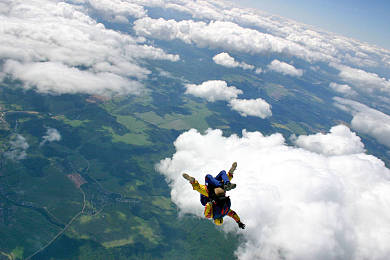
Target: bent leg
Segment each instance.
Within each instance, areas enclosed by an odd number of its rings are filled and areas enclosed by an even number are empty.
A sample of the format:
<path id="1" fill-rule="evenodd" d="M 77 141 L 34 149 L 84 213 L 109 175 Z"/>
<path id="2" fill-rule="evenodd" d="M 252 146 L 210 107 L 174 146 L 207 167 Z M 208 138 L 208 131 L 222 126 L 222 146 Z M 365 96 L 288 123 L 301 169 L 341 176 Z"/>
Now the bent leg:
<path id="1" fill-rule="evenodd" d="M 214 187 L 221 187 L 221 185 L 220 180 L 221 180 L 223 179 L 218 180 L 218 179 L 213 177 L 212 175 L 208 174 L 205 177 L 205 181 L 206 185 L 210 185 Z M 219 176 L 218 174 L 217 177 Z"/>
<path id="2" fill-rule="evenodd" d="M 232 180 L 233 176 L 233 174 L 229 172 L 227 175 L 230 182 Z"/>
<path id="3" fill-rule="evenodd" d="M 228 216 L 234 219 L 237 223 L 240 222 L 240 218 L 236 212 L 230 209 L 228 213 Z"/>
<path id="4" fill-rule="evenodd" d="M 204 212 L 204 216 L 207 218 L 213 218 L 213 210 L 212 203 L 207 203 L 205 206 Z"/>
<path id="5" fill-rule="evenodd" d="M 229 181 L 233 178 L 233 174 L 230 172 L 229 171 L 229 175 L 225 173 L 227 172 L 223 170 L 217 175 L 216 179 L 221 180 L 222 184 L 222 188 L 226 191 L 228 191 L 232 189 L 236 188 L 236 184 L 233 184 Z"/>
<path id="6" fill-rule="evenodd" d="M 234 162 L 231 167 L 227 175 L 228 175 L 229 180 L 231 180 L 233 178 L 233 174 L 237 167 L 237 162 Z"/>
<path id="7" fill-rule="evenodd" d="M 215 179 L 219 181 L 223 181 L 225 183 L 231 182 L 230 181 L 233 176 L 232 174 L 231 177 L 227 175 L 226 171 L 224 170 L 222 170 L 216 177 Z"/>

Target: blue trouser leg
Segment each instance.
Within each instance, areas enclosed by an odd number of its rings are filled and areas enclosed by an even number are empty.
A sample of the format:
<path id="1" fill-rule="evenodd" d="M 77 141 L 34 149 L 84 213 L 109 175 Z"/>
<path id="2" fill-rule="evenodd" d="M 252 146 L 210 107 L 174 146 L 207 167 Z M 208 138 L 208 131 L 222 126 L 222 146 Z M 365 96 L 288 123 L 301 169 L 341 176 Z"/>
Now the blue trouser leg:
<path id="1" fill-rule="evenodd" d="M 205 180 L 207 186 L 210 185 L 211 185 L 214 187 L 221 187 L 221 182 L 228 183 L 230 182 L 225 170 L 223 170 L 214 178 L 212 175 L 208 174 L 206 175 Z"/>
<path id="2" fill-rule="evenodd" d="M 209 174 L 208 173 L 205 177 L 205 182 L 207 186 L 211 186 L 210 185 L 214 187 L 220 187 L 221 185 L 220 181 L 219 181 L 211 175 Z"/>
<path id="3" fill-rule="evenodd" d="M 229 183 L 230 181 L 225 170 L 223 170 L 214 178 L 219 181 L 223 181 L 225 183 Z"/>

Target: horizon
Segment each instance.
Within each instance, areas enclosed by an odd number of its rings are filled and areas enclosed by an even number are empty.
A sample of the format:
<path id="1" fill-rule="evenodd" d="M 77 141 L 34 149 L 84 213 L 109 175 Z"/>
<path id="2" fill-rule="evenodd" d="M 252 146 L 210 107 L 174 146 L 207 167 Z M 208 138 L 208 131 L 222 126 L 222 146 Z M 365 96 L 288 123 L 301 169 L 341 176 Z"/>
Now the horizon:
<path id="1" fill-rule="evenodd" d="M 386 29 L 390 23 L 390 16 L 386 15 L 390 12 L 390 2 L 381 0 L 370 1 L 370 2 L 359 0 L 355 1 L 347 0 L 336 1 L 316 0 L 305 0 L 301 1 L 293 0 L 264 0 L 260 1 L 252 0 L 227 0 L 242 7 L 253 8 L 263 11 L 270 14 L 284 17 L 324 30 L 351 38 L 374 45 L 385 49 L 390 50 L 390 34 Z"/>

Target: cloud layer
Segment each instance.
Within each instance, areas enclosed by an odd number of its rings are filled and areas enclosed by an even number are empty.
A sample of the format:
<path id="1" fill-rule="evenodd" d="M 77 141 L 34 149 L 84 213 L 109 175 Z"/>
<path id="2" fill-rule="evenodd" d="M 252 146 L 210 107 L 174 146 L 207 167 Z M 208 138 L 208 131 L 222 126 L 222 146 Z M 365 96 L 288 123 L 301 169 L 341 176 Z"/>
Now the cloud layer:
<path id="1" fill-rule="evenodd" d="M 367 134 L 373 137 L 380 143 L 390 147 L 390 116 L 379 111 L 371 108 L 365 105 L 358 102 L 346 99 L 335 97 L 334 100 L 336 101 L 335 105 L 345 111 L 350 113 L 353 117 L 351 124 L 353 129 L 360 133 Z"/>
<path id="2" fill-rule="evenodd" d="M 240 38 L 244 39 L 243 46 L 248 47 L 247 51 L 257 53 L 254 49 L 257 44 L 260 52 L 265 50 L 278 53 L 286 53 L 310 61 L 318 61 L 337 62 L 357 66 L 367 66 L 376 67 L 385 66 L 389 67 L 390 62 L 390 51 L 363 43 L 349 38 L 315 29 L 309 26 L 287 19 L 265 13 L 259 10 L 238 8 L 226 1 L 205 0 L 196 2 L 188 0 L 175 1 L 177 0 L 154 1 L 134 0 L 132 1 L 145 6 L 172 9 L 189 14 L 194 18 L 228 23 L 239 26 L 240 28 L 232 26 L 232 30 L 225 29 L 214 35 L 208 34 L 203 37 L 199 37 L 192 20 L 182 21 L 180 25 L 175 21 L 160 20 L 153 22 L 146 20 L 140 21 L 138 29 L 152 38 L 156 29 L 163 28 L 165 35 L 172 35 L 189 43 L 192 38 L 199 38 L 193 41 L 197 44 L 204 43 L 204 37 L 220 38 L 223 34 L 227 35 L 226 48 L 235 48 L 235 41 Z M 249 34 L 253 37 L 253 45 L 246 41 Z M 211 39 L 207 42 L 213 42 L 209 47 L 215 47 L 215 40 Z M 178 29 L 182 27 L 182 32 L 177 35 Z M 256 34 L 255 31 L 267 33 Z M 246 32 L 247 28 L 254 29 Z M 152 30 L 150 24 L 154 24 Z M 264 45 L 258 43 L 263 41 Z"/>
<path id="3" fill-rule="evenodd" d="M 146 78 L 150 71 L 139 64 L 144 59 L 158 59 L 176 61 L 180 58 L 176 55 L 167 54 L 161 49 L 146 45 L 143 39 L 137 38 L 108 29 L 102 24 L 98 23 L 88 15 L 87 11 L 83 6 L 58 1 L 40 0 L 25 1 L 17 0 L 6 0 L 7 5 L 0 5 L 0 21 L 2 25 L 0 32 L 0 59 L 4 60 L 3 77 L 7 76 L 24 82 L 27 88 L 36 87 L 39 92 L 48 93 L 92 93 L 103 94 L 118 93 L 122 94 L 139 93 L 142 88 L 140 81 Z M 94 0 L 88 3 L 95 5 L 109 4 L 107 2 Z M 118 1 L 111 3 L 117 7 Z"/>
<path id="4" fill-rule="evenodd" d="M 180 135 L 175 142 L 176 152 L 172 157 L 161 161 L 157 169 L 165 175 L 172 190 L 171 197 L 182 213 L 191 214 L 202 217 L 203 210 L 199 200 L 199 195 L 180 175 L 185 171 L 203 183 L 205 174 L 216 174 L 223 169 L 228 169 L 233 161 L 238 161 L 238 166 L 233 181 L 237 184 L 237 188 L 229 193 L 232 200 L 232 207 L 240 216 L 247 227 L 244 231 L 239 231 L 232 219 L 227 219 L 223 227 L 223 231 L 238 232 L 243 236 L 244 241 L 235 252 L 239 259 L 373 259 L 386 259 L 390 252 L 390 175 L 390 170 L 386 168 L 382 161 L 372 156 L 362 153 L 362 145 L 353 133 L 341 125 L 332 129 L 332 133 L 305 138 L 310 150 L 287 146 L 281 134 L 264 136 L 259 132 L 243 132 L 242 137 L 234 135 L 225 138 L 221 130 L 209 130 L 204 134 L 191 130 Z M 312 153 L 313 144 L 318 141 L 323 148 Z M 341 148 L 335 152 L 335 148 L 346 144 L 355 148 L 348 150 Z M 339 144 L 329 143 L 327 139 Z"/>
<path id="5" fill-rule="evenodd" d="M 154 19 L 147 17 L 135 21 L 134 25 L 134 29 L 138 35 L 153 38 L 167 40 L 173 40 L 178 39 L 188 44 L 195 43 L 198 47 L 221 48 L 227 51 L 234 51 L 255 54 L 259 54 L 267 52 L 282 53 L 296 56 L 309 61 L 314 60 L 334 60 L 325 54 L 311 52 L 300 45 L 282 38 L 270 34 L 266 34 L 256 30 L 242 27 L 235 23 L 222 21 L 212 21 L 208 23 L 202 22 L 196 22 L 191 20 L 175 21 L 176 20 Z"/>
<path id="6" fill-rule="evenodd" d="M 4 72 L 16 79 L 23 80 L 25 88 L 36 88 L 37 92 L 54 94 L 75 93 L 100 94 L 103 95 L 112 93 L 131 94 L 139 94 L 143 88 L 143 85 L 139 82 L 134 80 L 130 80 L 113 73 L 105 72 L 96 73 L 86 70 L 80 70 L 76 68 L 67 66 L 62 63 L 54 62 L 42 62 L 22 63 L 12 60 L 8 60 L 4 65 Z"/>
<path id="7" fill-rule="evenodd" d="M 343 65 L 337 64 L 331 64 L 331 66 L 339 70 L 339 77 L 344 81 L 354 86 L 361 91 L 368 93 L 373 93 L 371 92 L 377 91 L 388 94 L 390 93 L 390 80 L 379 76 L 378 74 L 364 71 L 365 70 L 358 69 Z"/>
<path id="8" fill-rule="evenodd" d="M 0 58 L 20 63 L 17 69 L 15 65 L 7 68 L 7 73 L 0 71 L 0 79 L 6 76 L 22 80 L 28 88 L 35 85 L 40 92 L 57 93 L 137 93 L 142 92 L 142 81 L 151 72 L 143 66 L 143 59 L 161 59 L 177 61 L 179 56 L 166 53 L 161 49 L 146 45 L 145 39 L 108 29 L 93 19 L 90 13 L 98 14 L 106 21 L 127 23 L 134 18 L 139 18 L 134 24 L 134 30 L 138 35 L 165 40 L 179 39 L 190 44 L 195 44 L 199 47 L 217 48 L 226 51 L 232 51 L 259 55 L 271 53 L 296 57 L 311 63 L 322 61 L 340 65 L 340 79 L 351 86 L 359 88 L 363 91 L 376 90 L 389 94 L 389 80 L 377 73 L 364 71 L 365 67 L 390 67 L 390 51 L 359 42 L 348 38 L 314 29 L 306 25 L 251 9 L 241 9 L 225 1 L 155 0 L 117 0 L 111 1 L 99 0 L 37 1 L 6 0 L 0 7 L 0 20 L 4 27 L 0 34 Z M 148 18 L 147 7 L 157 7 L 190 14 L 195 20 L 186 20 L 180 21 Z M 31 64 L 43 62 L 46 67 L 53 65 L 52 70 L 42 72 L 41 78 L 20 78 L 19 68 L 32 69 L 39 67 Z M 59 71 L 59 66 L 64 66 L 61 73 L 70 76 L 64 90 L 55 82 L 51 88 L 46 83 L 59 75 L 48 72 Z M 92 86 L 80 88 L 77 82 L 81 75 L 98 83 L 96 89 Z M 219 60 L 219 64 L 232 65 L 237 63 L 225 59 Z M 238 66 L 245 69 L 251 69 L 251 65 L 241 61 Z M 284 70 L 299 76 L 300 71 Z M 255 73 L 262 73 L 259 68 Z M 198 19 L 206 19 L 205 23 Z"/>
<path id="9" fill-rule="evenodd" d="M 131 1 L 113 0 L 108 1 L 106 0 L 76 0 L 80 3 L 88 4 L 94 9 L 108 18 L 111 16 L 111 20 L 116 21 L 128 22 L 127 18 L 128 16 L 136 18 L 140 18 L 146 15 L 146 11 L 142 6 L 135 3 L 131 3 Z"/>
<path id="10" fill-rule="evenodd" d="M 188 44 L 194 44 L 201 48 L 219 49 L 225 52 L 234 52 L 249 53 L 253 55 L 278 55 L 290 58 L 294 57 L 305 61 L 313 67 L 318 62 L 330 64 L 340 70 L 339 79 L 343 83 L 338 86 L 333 86 L 335 90 L 345 95 L 354 95 L 365 92 L 379 91 L 376 102 L 383 105 L 387 101 L 381 101 L 382 95 L 390 96 L 389 80 L 382 76 L 387 74 L 382 70 L 390 68 L 390 51 L 338 35 L 320 30 L 297 22 L 273 15 L 267 14 L 258 10 L 237 8 L 229 2 L 206 0 L 200 1 L 180 0 L 152 1 L 148 3 L 142 0 L 132 1 L 142 5 L 172 9 L 189 14 L 195 19 L 191 20 L 155 19 L 143 17 L 135 22 L 134 29 L 137 34 L 153 39 L 170 40 L 178 39 Z M 303 71 L 287 66 L 288 64 L 270 64 L 270 69 L 292 76 L 301 76 Z M 217 62 L 231 67 L 235 61 L 225 59 Z M 346 83 L 351 87 L 351 92 L 345 88 Z M 263 71 L 259 69 L 254 72 L 259 74 Z M 203 22 L 198 19 L 205 19 Z"/>
<path id="11" fill-rule="evenodd" d="M 152 7 L 160 7 L 166 9 L 171 9 L 189 14 L 194 18 L 216 21 L 232 22 L 243 28 L 249 28 L 258 30 L 265 33 L 268 38 L 269 35 L 277 37 L 265 42 L 275 44 L 274 49 L 278 49 L 278 42 L 281 48 L 290 45 L 290 54 L 303 58 L 308 58 L 314 60 L 320 60 L 335 61 L 356 66 L 369 66 L 376 67 L 385 66 L 389 67 L 390 63 L 390 51 L 364 43 L 342 36 L 319 30 L 304 24 L 263 12 L 259 10 L 238 8 L 227 1 L 205 0 L 201 1 L 181 0 L 167 0 L 163 1 L 157 0 L 132 0 L 132 2 L 145 6 Z M 278 41 L 283 38 L 286 41 Z M 231 41 L 235 41 L 232 37 Z"/>

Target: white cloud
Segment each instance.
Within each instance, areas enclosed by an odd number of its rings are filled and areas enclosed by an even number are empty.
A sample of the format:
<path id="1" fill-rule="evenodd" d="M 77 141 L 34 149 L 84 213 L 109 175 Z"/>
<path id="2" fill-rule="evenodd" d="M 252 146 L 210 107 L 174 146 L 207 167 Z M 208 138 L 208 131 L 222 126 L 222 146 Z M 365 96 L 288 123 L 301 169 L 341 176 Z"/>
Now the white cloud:
<path id="1" fill-rule="evenodd" d="M 336 101 L 335 105 L 340 108 L 352 114 L 353 118 L 351 122 L 352 128 L 358 132 L 369 135 L 373 137 L 380 143 L 390 147 L 390 116 L 379 111 L 371 108 L 365 105 L 358 102 L 346 99 L 335 97 L 334 100 Z"/>
<path id="2" fill-rule="evenodd" d="M 221 100 L 229 101 L 229 106 L 234 110 L 239 112 L 243 117 L 252 116 L 259 117 L 263 119 L 272 116 L 271 107 L 265 100 L 260 98 L 247 100 L 245 99 L 237 99 L 238 95 L 243 93 L 242 91 L 233 86 L 227 86 L 227 83 L 225 81 L 217 80 L 210 80 L 203 83 L 199 85 L 191 84 L 186 84 L 186 94 L 189 94 L 206 99 L 210 102 Z"/>
<path id="3" fill-rule="evenodd" d="M 61 135 L 57 129 L 52 128 L 48 128 L 46 132 L 46 135 L 42 137 L 43 139 L 41 143 L 39 144 L 42 146 L 47 142 L 61 141 Z"/>
<path id="4" fill-rule="evenodd" d="M 255 73 L 257 74 L 261 74 L 263 71 L 263 69 L 261 68 L 256 68 Z"/>
<path id="5" fill-rule="evenodd" d="M 31 87 L 32 82 L 37 83 L 39 91 L 49 78 L 54 81 L 60 69 L 66 74 L 60 75 L 61 78 L 70 78 L 62 89 L 59 79 L 49 92 L 66 93 L 94 93 L 95 88 L 91 83 L 87 88 L 70 79 L 79 78 L 83 75 L 93 80 L 97 87 L 96 92 L 100 94 L 104 88 L 109 93 L 125 90 L 119 94 L 139 93 L 140 84 L 133 81 L 140 81 L 146 78 L 150 71 L 140 65 L 144 59 L 158 59 L 176 61 L 180 58 L 176 55 L 168 54 L 161 49 L 146 45 L 143 39 L 130 36 L 108 29 L 88 16 L 82 6 L 70 4 L 63 2 L 43 0 L 39 1 L 35 0 L 27 1 L 16 0 L 8 1 L 7 8 L 0 8 L 0 20 L 2 27 L 0 34 L 0 58 L 8 62 L 7 72 L 11 78 L 23 80 L 23 76 L 18 69 L 23 68 L 28 75 L 36 74 L 36 69 L 40 67 L 51 67 L 50 71 L 42 71 L 43 76 L 33 79 L 29 77 L 25 83 L 27 87 Z"/>
<path id="6" fill-rule="evenodd" d="M 146 16 L 146 11 L 142 6 L 132 3 L 128 1 L 116 0 L 86 0 L 86 4 L 87 3 L 96 10 L 103 14 L 104 16 L 111 15 L 115 19 L 122 17 L 126 20 L 122 21 L 128 22 L 126 18 L 128 16 L 139 18 Z"/>
<path id="7" fill-rule="evenodd" d="M 223 100 L 227 101 L 235 97 L 236 99 L 237 95 L 244 93 L 242 91 L 233 86 L 227 86 L 227 83 L 225 81 L 217 80 L 209 80 L 211 81 L 206 81 L 199 85 L 191 84 L 185 84 L 186 90 L 185 94 L 190 94 L 199 97 L 204 98 L 210 102 L 218 101 L 219 100 Z"/>
<path id="8" fill-rule="evenodd" d="M 29 145 L 26 140 L 22 135 L 18 134 L 17 134 L 13 136 L 12 135 L 10 142 L 10 146 L 9 148 L 4 154 L 5 157 L 11 160 L 20 160 L 24 159 L 27 155 L 26 151 L 29 147 Z"/>
<path id="9" fill-rule="evenodd" d="M 390 172 L 381 160 L 363 153 L 348 153 L 336 156 L 330 156 L 311 152 L 305 149 L 286 146 L 281 133 L 265 137 L 259 132 L 243 132 L 242 137 L 236 136 L 224 137 L 221 130 L 209 130 L 203 135 L 195 130 L 191 130 L 180 135 L 174 143 L 176 150 L 172 157 L 161 161 L 157 168 L 166 177 L 171 188 L 171 199 L 178 207 L 181 214 L 185 213 L 203 217 L 203 208 L 199 201 L 199 194 L 180 176 L 185 171 L 203 183 L 205 173 L 217 173 L 223 169 L 227 170 L 235 160 L 239 163 L 232 182 L 237 183 L 237 188 L 229 192 L 232 202 L 232 209 L 236 211 L 246 225 L 246 230 L 240 231 L 232 219 L 226 217 L 222 227 L 224 231 L 240 233 L 244 240 L 236 251 L 239 260 L 266 259 L 386 259 L 390 253 Z M 356 145 L 356 140 L 346 135 L 344 142 Z M 335 141 L 341 141 L 343 135 L 340 135 Z"/>
<path id="10" fill-rule="evenodd" d="M 110 93 L 133 94 L 139 93 L 144 88 L 138 81 L 130 80 L 113 73 L 105 72 L 95 73 L 88 71 L 84 71 L 73 67 L 69 67 L 61 63 L 48 62 L 32 63 L 21 63 L 9 60 L 4 64 L 4 71 L 15 78 L 22 80 L 25 84 L 25 88 L 36 88 L 37 91 L 41 93 L 59 94 L 70 93 L 81 93 L 105 95 Z"/>
<path id="11" fill-rule="evenodd" d="M 259 117 L 263 119 L 272 116 L 271 107 L 264 99 L 258 98 L 256 99 L 232 99 L 229 104 L 233 110 L 238 111 L 241 115 L 245 117 L 248 116 L 252 116 Z"/>
<path id="12" fill-rule="evenodd" d="M 307 135 L 309 136 L 302 135 L 297 138 L 294 142 L 296 145 L 309 151 L 310 151 L 325 155 L 345 155 L 359 153 L 364 153 L 364 146 L 359 137 L 355 133 L 351 132 L 349 128 L 343 125 L 339 125 L 331 128 L 329 134 L 318 133 L 314 135 Z"/>
<path id="13" fill-rule="evenodd" d="M 375 73 L 367 72 L 363 70 L 354 68 L 348 66 L 337 64 L 333 64 L 329 64 L 340 71 L 339 76 L 342 80 L 356 87 L 362 91 L 370 93 L 374 91 L 378 91 L 383 92 L 389 94 L 390 92 L 390 80 L 381 77 Z"/>
<path id="14" fill-rule="evenodd" d="M 231 22 L 217 21 L 212 21 L 208 23 L 202 22 L 197 22 L 190 20 L 185 20 L 178 22 L 174 20 L 156 19 L 145 17 L 134 22 L 134 29 L 138 35 L 153 38 L 165 40 L 170 40 L 179 39 L 188 44 L 195 43 L 198 47 L 221 48 L 227 51 L 235 51 L 254 54 L 261 54 L 267 52 L 282 53 L 292 55 L 309 61 L 318 60 L 326 61 L 333 60 L 325 54 L 313 53 L 300 45 L 288 40 L 252 29 L 245 28 Z"/>
<path id="15" fill-rule="evenodd" d="M 238 62 L 231 56 L 227 53 L 223 52 L 218 54 L 213 57 L 213 61 L 217 64 L 223 66 L 231 68 L 234 68 L 239 67 L 245 70 L 253 70 L 255 67 L 244 62 Z"/>
<path id="16" fill-rule="evenodd" d="M 132 2 L 141 5 L 149 7 L 159 7 L 169 9 L 174 9 L 174 10 L 191 14 L 195 18 L 201 18 L 199 19 L 205 18 L 209 19 L 216 20 L 224 19 L 224 15 L 220 12 L 228 6 L 230 6 L 229 2 L 216 0 L 211 1 L 207 1 L 203 0 L 202 1 L 182 0 L 129 0 Z"/>
<path id="17" fill-rule="evenodd" d="M 278 60 L 274 60 L 268 65 L 268 69 L 282 74 L 296 77 L 301 77 L 303 74 L 303 70 L 299 69 L 296 69 L 294 66 L 284 62 L 282 62 Z"/>
<path id="18" fill-rule="evenodd" d="M 259 10 L 251 9 L 236 8 L 234 5 L 227 1 L 205 0 L 200 1 L 184 0 L 167 0 L 163 1 L 157 0 L 131 0 L 131 2 L 144 6 L 165 8 L 187 13 L 198 19 L 207 19 L 213 21 L 233 22 L 243 28 L 247 27 L 258 30 L 262 32 L 268 32 L 264 35 L 273 36 L 284 41 L 272 41 L 276 49 L 290 44 L 289 54 L 311 61 L 328 61 L 339 62 L 356 66 L 389 67 L 390 51 L 385 49 L 369 45 L 346 37 L 323 31 L 301 23 L 274 15 L 268 14 Z M 235 41 L 233 33 L 230 41 Z"/>
<path id="19" fill-rule="evenodd" d="M 345 84 L 339 84 L 332 82 L 328 85 L 335 91 L 348 96 L 353 96 L 357 95 L 356 91 L 353 90 L 349 85 Z"/>

